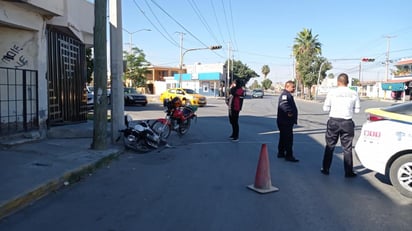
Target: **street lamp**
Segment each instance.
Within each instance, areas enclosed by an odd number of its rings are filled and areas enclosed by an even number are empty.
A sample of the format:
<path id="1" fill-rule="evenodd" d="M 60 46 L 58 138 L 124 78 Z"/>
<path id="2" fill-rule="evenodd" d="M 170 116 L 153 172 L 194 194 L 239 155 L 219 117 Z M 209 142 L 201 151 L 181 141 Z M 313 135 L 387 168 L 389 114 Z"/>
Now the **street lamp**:
<path id="1" fill-rule="evenodd" d="M 133 34 L 134 34 L 141 31 L 151 31 L 151 29 L 141 29 L 133 32 L 129 32 L 129 31 L 123 28 L 122 29 L 129 34 L 130 38 L 129 48 L 129 52 L 131 52 L 132 48 L 132 40 Z"/>
<path id="2" fill-rule="evenodd" d="M 223 47 L 220 45 L 215 45 L 213 46 L 206 47 L 200 48 L 194 48 L 188 49 L 181 53 L 180 59 L 179 70 L 180 68 L 179 75 L 179 87 L 182 87 L 182 74 L 183 58 L 186 53 L 190 51 L 201 50 L 207 50 L 205 49 L 214 50 L 220 49 Z"/>

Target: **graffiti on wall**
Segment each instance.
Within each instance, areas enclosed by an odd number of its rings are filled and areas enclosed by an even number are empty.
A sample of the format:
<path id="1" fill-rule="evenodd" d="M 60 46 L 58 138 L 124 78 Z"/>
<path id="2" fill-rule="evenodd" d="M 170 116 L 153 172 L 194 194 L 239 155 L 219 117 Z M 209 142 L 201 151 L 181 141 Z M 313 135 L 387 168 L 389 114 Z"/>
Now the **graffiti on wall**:
<path id="1" fill-rule="evenodd" d="M 7 52 L 2 56 L 1 61 L 7 64 L 9 64 L 13 63 L 16 68 L 23 67 L 27 65 L 28 63 L 28 61 L 24 55 L 22 54 L 23 48 L 18 46 L 19 45 L 14 44 L 13 46 L 9 48 Z"/>

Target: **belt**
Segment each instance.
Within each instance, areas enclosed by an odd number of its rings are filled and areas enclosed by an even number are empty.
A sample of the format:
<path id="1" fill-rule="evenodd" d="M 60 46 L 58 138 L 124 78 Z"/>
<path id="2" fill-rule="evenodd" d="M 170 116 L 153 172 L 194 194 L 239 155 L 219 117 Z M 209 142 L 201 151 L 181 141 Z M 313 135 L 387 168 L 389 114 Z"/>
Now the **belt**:
<path id="1" fill-rule="evenodd" d="M 329 119 L 337 121 L 352 121 L 352 118 L 348 119 L 341 118 L 331 117 Z"/>

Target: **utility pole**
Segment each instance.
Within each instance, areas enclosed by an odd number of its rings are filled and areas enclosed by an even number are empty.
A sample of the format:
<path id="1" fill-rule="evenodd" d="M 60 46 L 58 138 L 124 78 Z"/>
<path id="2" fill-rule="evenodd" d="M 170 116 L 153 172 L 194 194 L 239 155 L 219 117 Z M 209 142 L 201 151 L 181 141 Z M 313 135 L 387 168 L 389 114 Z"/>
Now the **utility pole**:
<path id="1" fill-rule="evenodd" d="M 385 80 L 387 83 L 389 76 L 389 61 L 390 63 L 389 59 L 390 45 L 390 39 L 396 36 L 392 36 L 386 35 L 388 36 L 384 36 L 387 40 L 387 46 L 386 59 L 385 63 L 386 69 Z M 388 91 L 384 90 L 384 99 L 386 99 L 386 96 L 387 92 Z"/>
<path id="2" fill-rule="evenodd" d="M 230 64 L 231 60 L 230 62 L 231 50 L 231 45 L 229 40 L 228 45 L 228 53 L 227 70 L 227 75 L 226 86 L 227 86 L 225 91 L 225 95 L 226 97 L 224 98 L 227 98 L 229 94 L 227 93 L 229 93 L 229 89 L 230 85 L 229 86 L 230 74 Z"/>
<path id="3" fill-rule="evenodd" d="M 386 70 L 385 81 L 388 81 L 389 75 L 389 62 L 390 62 L 389 58 L 390 46 L 390 39 L 395 37 L 397 36 L 384 36 L 387 40 L 387 45 L 386 60 L 385 62 Z"/>
<path id="4" fill-rule="evenodd" d="M 118 130 L 123 129 L 125 125 L 124 122 L 124 92 L 122 79 L 123 67 L 123 59 L 122 26 L 122 13 L 121 0 L 110 0 L 110 47 L 111 79 L 111 85 L 112 89 L 111 98 L 112 109 L 111 114 L 111 139 L 112 143 L 115 143 L 118 136 L 119 135 Z"/>
<path id="5" fill-rule="evenodd" d="M 182 76 L 183 60 L 183 39 L 184 33 L 182 32 L 176 32 L 180 34 L 180 52 L 179 69 L 179 86 L 177 87 L 181 88 L 182 86 Z"/>
<path id="6" fill-rule="evenodd" d="M 91 146 L 92 149 L 103 150 L 107 148 L 107 98 L 107 50 L 106 46 L 107 34 L 106 24 L 107 4 L 105 0 L 96 0 L 94 12 L 95 14 L 94 37 L 94 109 L 93 140 Z"/>

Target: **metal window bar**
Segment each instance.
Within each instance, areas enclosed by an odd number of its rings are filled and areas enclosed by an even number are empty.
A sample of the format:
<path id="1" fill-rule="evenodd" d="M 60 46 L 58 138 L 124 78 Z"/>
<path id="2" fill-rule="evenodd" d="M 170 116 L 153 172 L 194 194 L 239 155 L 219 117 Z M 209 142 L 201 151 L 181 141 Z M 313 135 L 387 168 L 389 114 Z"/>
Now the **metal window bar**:
<path id="1" fill-rule="evenodd" d="M 39 116 L 38 109 L 39 111 L 38 100 L 38 72 L 35 70 L 20 69 L 0 67 L 0 136 L 4 136 L 25 132 L 39 128 Z"/>

